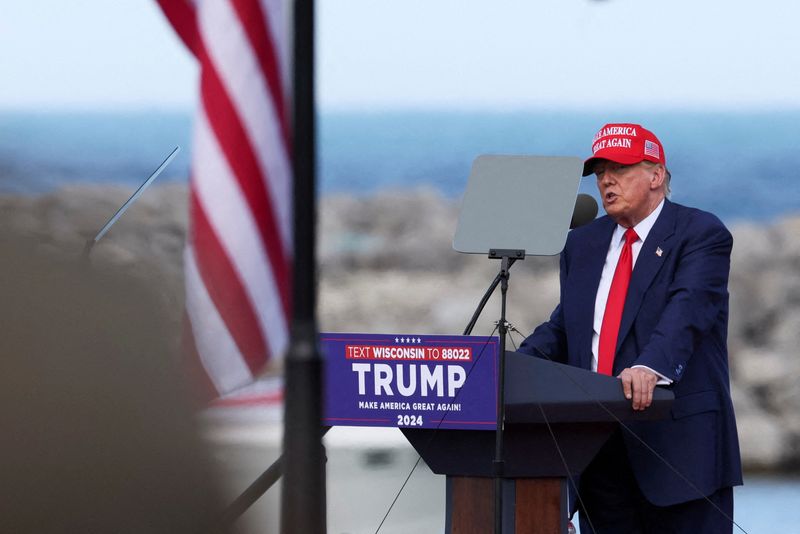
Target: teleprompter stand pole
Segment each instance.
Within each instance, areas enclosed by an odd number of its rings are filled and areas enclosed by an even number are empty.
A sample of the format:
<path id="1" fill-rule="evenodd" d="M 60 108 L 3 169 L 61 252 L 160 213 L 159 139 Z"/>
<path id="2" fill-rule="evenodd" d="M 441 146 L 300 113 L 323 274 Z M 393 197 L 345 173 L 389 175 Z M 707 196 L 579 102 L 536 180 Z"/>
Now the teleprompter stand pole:
<path id="1" fill-rule="evenodd" d="M 499 344 L 499 362 L 497 400 L 497 417 L 495 439 L 495 455 L 493 463 L 494 487 L 494 534 L 503 534 L 503 508 L 504 444 L 505 398 L 505 362 L 506 340 L 508 327 L 506 319 L 506 310 L 508 283 L 510 275 L 509 270 L 516 260 L 525 258 L 525 250 L 491 249 L 488 257 L 501 259 L 501 269 L 495 281 L 499 281 L 501 289 L 501 312 L 498 324 Z M 493 291 L 497 284 L 493 283 L 489 291 Z M 483 300 L 477 314 L 485 303 Z"/>

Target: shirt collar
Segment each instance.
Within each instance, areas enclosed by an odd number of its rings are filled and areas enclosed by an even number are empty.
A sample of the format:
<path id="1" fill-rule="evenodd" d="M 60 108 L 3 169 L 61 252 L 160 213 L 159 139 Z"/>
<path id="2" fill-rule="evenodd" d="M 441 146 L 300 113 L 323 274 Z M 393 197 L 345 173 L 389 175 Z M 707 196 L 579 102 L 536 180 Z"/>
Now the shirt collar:
<path id="1" fill-rule="evenodd" d="M 633 227 L 641 242 L 644 242 L 655 223 L 662 210 L 665 203 L 665 199 L 662 199 L 658 205 L 648 216 Z M 621 241 L 627 228 L 624 227 L 618 224 L 614 231 L 613 242 L 617 242 Z"/>

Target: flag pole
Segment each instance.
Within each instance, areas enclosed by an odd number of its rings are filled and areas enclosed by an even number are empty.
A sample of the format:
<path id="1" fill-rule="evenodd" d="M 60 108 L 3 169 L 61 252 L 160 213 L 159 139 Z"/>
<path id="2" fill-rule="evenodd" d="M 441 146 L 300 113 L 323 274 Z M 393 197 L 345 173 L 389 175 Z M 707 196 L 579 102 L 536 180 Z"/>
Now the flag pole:
<path id="1" fill-rule="evenodd" d="M 293 205 L 294 225 L 293 305 L 289 354 L 286 359 L 285 375 L 286 385 L 284 423 L 284 445 L 285 471 L 282 489 L 281 510 L 281 534 L 303 533 L 313 534 L 326 532 L 326 511 L 324 451 L 320 432 L 322 412 L 322 361 L 317 341 L 315 237 L 316 225 L 316 148 L 314 81 L 314 0 L 295 0 L 293 10 L 293 136 L 292 150 L 294 197 Z"/>

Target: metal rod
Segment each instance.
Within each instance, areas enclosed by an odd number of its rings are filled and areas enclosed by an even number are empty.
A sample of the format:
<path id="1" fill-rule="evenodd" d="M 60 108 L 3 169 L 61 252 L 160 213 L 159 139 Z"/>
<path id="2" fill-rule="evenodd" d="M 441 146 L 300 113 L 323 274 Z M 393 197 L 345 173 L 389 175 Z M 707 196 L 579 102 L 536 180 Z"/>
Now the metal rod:
<path id="1" fill-rule="evenodd" d="M 502 494 L 502 485 L 504 473 L 504 428 L 505 406 L 505 353 L 507 329 L 506 320 L 506 306 L 510 264 L 510 257 L 504 256 L 501 261 L 500 279 L 501 293 L 501 313 L 498 325 L 499 343 L 499 362 L 497 404 L 497 418 L 495 440 L 495 455 L 493 464 L 494 484 L 494 534 L 502 534 L 503 501 Z"/>
<path id="2" fill-rule="evenodd" d="M 224 530 L 234 524 L 237 519 L 246 511 L 271 487 L 279 480 L 283 473 L 284 456 L 282 454 L 278 459 L 271 464 L 269 468 L 262 473 L 253 483 L 230 504 L 225 511 L 220 522 Z"/>
<path id="3" fill-rule="evenodd" d="M 503 270 L 501 270 L 487 289 L 463 332 L 464 336 L 470 335 L 478 319 L 489 299 L 500 282 L 503 275 Z M 508 264 L 508 269 L 513 265 L 517 258 L 510 258 Z"/>
<path id="4" fill-rule="evenodd" d="M 284 470 L 284 455 L 282 455 L 277 459 L 226 508 L 220 521 L 223 531 L 235 523 L 238 518 L 245 512 L 277 482 L 283 474 Z M 324 427 L 321 432 L 320 437 L 324 436 L 332 427 Z"/>
<path id="5" fill-rule="evenodd" d="M 180 150 L 180 146 L 176 146 L 168 156 L 164 160 L 139 187 L 131 196 L 106 223 L 100 230 L 95 237 L 87 241 L 85 252 L 87 256 L 90 253 L 92 248 L 108 231 L 124 213 L 128 208 L 161 173 L 174 158 Z"/>

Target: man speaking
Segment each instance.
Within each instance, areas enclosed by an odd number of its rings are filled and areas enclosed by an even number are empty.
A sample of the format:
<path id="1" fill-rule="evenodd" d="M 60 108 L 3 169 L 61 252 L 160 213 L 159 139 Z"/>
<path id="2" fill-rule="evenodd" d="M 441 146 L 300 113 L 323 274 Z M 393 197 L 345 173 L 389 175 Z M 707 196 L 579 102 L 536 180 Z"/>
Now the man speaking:
<path id="1" fill-rule="evenodd" d="M 607 124 L 593 137 L 592 155 L 584 164 L 583 176 L 594 175 L 606 215 L 570 233 L 560 259 L 560 302 L 550 317 L 525 340 L 519 351 L 618 377 L 634 411 L 649 408 L 655 386 L 670 387 L 676 396 L 669 419 L 627 424 L 635 435 L 619 429 L 580 476 L 581 533 L 728 533 L 732 531 L 733 504 L 732 487 L 742 483 L 738 440 L 730 393 L 727 350 L 728 282 L 732 236 L 719 219 L 710 213 L 669 202 L 670 178 L 663 147 L 655 135 L 638 124 Z"/>

